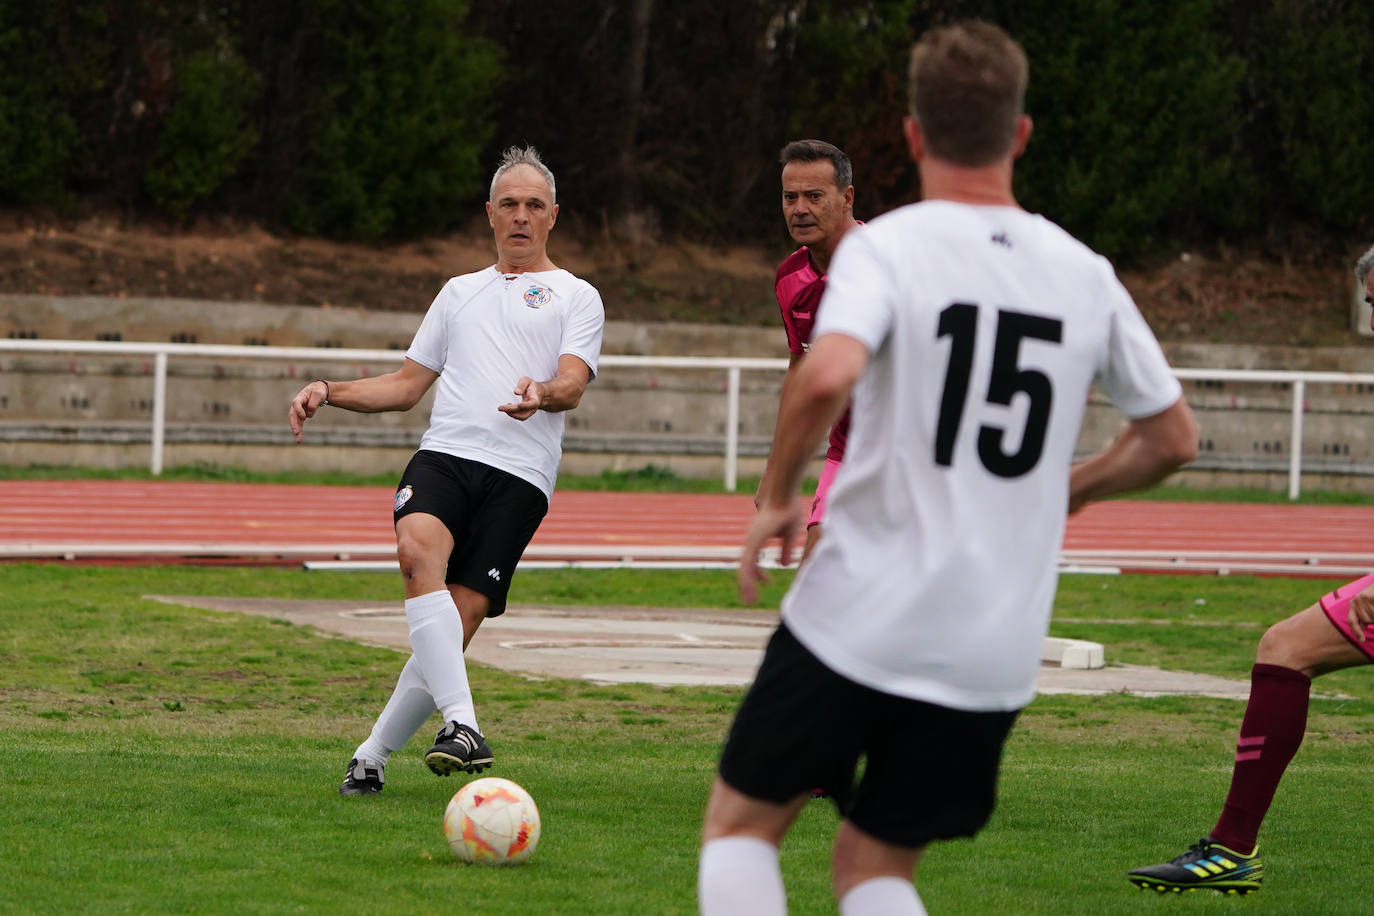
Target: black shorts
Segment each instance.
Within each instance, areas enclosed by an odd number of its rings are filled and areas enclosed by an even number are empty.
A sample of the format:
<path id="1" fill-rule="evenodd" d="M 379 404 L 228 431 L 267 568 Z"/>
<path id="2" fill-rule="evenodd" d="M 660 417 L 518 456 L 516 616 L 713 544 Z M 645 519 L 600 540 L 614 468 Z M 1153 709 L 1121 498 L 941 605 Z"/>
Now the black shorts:
<path id="1" fill-rule="evenodd" d="M 479 462 L 429 450 L 420 450 L 411 458 L 398 487 L 394 507 L 394 521 L 415 512 L 434 515 L 449 529 L 455 545 L 448 561 L 445 582 L 470 588 L 489 598 L 488 618 L 504 613 L 508 591 L 517 563 L 548 510 L 548 501 L 541 489 L 522 479 Z"/>
<path id="2" fill-rule="evenodd" d="M 762 665 L 730 728 L 720 762 L 719 774 L 727 784 L 751 797 L 783 804 L 810 790 L 823 789 L 832 797 L 841 814 L 867 833 L 894 845 L 915 848 L 934 840 L 972 836 L 984 826 L 993 812 L 1002 747 L 1018 712 L 966 712 L 889 694 L 860 685 L 826 667 L 782 625 L 769 642 Z M 865 760 L 863 776 L 854 783 L 860 758 Z"/>

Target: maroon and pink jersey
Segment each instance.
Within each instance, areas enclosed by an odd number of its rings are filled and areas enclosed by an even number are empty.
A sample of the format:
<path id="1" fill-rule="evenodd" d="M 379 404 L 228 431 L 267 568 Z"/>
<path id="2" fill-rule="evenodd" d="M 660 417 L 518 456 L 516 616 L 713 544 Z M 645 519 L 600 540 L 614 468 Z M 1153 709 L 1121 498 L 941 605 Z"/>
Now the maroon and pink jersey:
<path id="1" fill-rule="evenodd" d="M 775 283 L 775 293 L 781 312 L 790 353 L 801 354 L 808 350 L 816 316 L 826 284 L 826 276 L 817 274 L 811 263 L 808 249 L 803 246 L 782 262 L 777 271 Z M 831 430 L 826 458 L 837 461 L 843 461 L 851 410 L 847 409 Z"/>

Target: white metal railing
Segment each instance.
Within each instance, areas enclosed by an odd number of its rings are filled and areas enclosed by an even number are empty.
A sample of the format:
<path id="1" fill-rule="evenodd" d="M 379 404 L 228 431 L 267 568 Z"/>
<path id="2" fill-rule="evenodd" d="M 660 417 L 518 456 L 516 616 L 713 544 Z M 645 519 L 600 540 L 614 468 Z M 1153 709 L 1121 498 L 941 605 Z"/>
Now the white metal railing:
<path id="1" fill-rule="evenodd" d="M 1303 424 L 1307 383 L 1354 384 L 1374 384 L 1374 374 L 1317 371 L 1197 369 L 1181 368 L 1173 370 L 1175 376 L 1181 380 L 1236 381 L 1254 383 L 1283 383 L 1291 385 L 1288 490 L 1288 498 L 1293 501 L 1300 496 Z"/>
<path id="2" fill-rule="evenodd" d="M 156 476 L 162 472 L 165 441 L 168 358 L 245 358 L 261 360 L 329 361 L 399 361 L 405 351 L 390 349 L 276 347 L 266 346 L 106 341 L 0 339 L 0 352 L 79 353 L 109 355 L 150 356 L 154 357 L 150 472 Z M 783 358 L 632 356 L 607 354 L 600 357 L 599 367 L 617 367 L 727 370 L 727 409 L 724 487 L 733 492 L 737 483 L 740 386 L 742 370 L 784 371 L 790 362 Z"/>
<path id="3" fill-rule="evenodd" d="M 0 352 L 81 353 L 154 356 L 150 473 L 157 475 L 162 472 L 165 435 L 167 362 L 170 356 L 185 358 L 247 358 L 260 360 L 333 361 L 397 361 L 405 351 L 390 349 L 321 348 L 145 342 L 7 339 L 0 340 Z M 695 370 L 727 370 L 724 487 L 730 492 L 736 488 L 739 450 L 740 384 L 742 371 L 784 371 L 789 364 L 786 358 L 602 355 L 600 367 L 665 368 Z M 1180 368 L 1172 370 L 1180 380 L 1203 380 L 1290 384 L 1291 390 L 1288 497 L 1295 500 L 1300 493 L 1303 423 L 1307 383 L 1374 384 L 1374 374 L 1319 371 Z"/>

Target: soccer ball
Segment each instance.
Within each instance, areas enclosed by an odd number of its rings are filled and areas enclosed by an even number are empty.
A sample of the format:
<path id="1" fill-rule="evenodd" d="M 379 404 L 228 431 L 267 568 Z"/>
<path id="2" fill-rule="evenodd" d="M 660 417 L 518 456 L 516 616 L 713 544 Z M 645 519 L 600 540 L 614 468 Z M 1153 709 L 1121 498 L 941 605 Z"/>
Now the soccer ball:
<path id="1" fill-rule="evenodd" d="M 513 781 L 498 777 L 484 777 L 465 784 L 448 802 L 443 821 L 443 832 L 454 854 L 463 862 L 492 865 L 514 865 L 524 862 L 534 851 L 540 838 L 541 820 L 535 801 L 525 789 Z"/>

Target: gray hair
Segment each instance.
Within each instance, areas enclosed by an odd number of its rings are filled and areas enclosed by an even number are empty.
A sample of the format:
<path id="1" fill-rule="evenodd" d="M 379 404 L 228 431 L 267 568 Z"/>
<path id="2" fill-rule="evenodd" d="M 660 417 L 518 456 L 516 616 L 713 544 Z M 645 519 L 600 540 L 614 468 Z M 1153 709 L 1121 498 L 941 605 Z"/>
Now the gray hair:
<path id="1" fill-rule="evenodd" d="M 545 180 L 548 186 L 550 195 L 550 204 L 556 203 L 555 177 L 541 159 L 538 152 L 533 146 L 519 147 L 513 146 L 505 150 L 492 178 L 489 194 L 489 203 L 493 200 L 497 183 L 504 173 L 516 166 L 527 165 L 537 170 Z"/>
<path id="2" fill-rule="evenodd" d="M 1360 257 L 1356 263 L 1354 271 L 1357 279 L 1362 285 L 1366 285 L 1371 271 L 1374 270 L 1374 247 L 1371 247 L 1364 255 Z"/>

